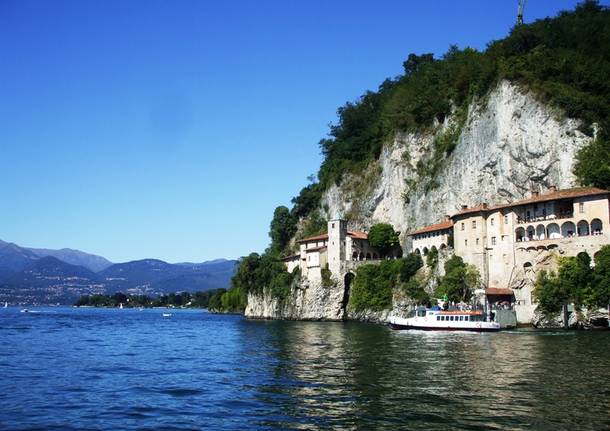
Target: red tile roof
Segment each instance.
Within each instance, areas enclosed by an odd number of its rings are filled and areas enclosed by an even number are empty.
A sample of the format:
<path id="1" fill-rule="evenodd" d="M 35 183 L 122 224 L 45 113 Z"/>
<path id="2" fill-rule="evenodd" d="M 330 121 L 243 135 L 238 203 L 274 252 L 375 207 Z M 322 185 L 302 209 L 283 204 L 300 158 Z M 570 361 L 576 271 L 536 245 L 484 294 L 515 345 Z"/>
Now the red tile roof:
<path id="1" fill-rule="evenodd" d="M 427 226 L 412 232 L 407 235 L 412 236 L 418 234 L 432 232 L 440 230 L 449 229 L 453 226 L 453 221 L 451 220 L 447 220 L 440 223 L 435 224 Z"/>
<path id="2" fill-rule="evenodd" d="M 328 234 L 326 233 L 327 234 L 322 234 L 306 238 L 302 239 L 297 241 L 297 243 L 310 242 L 314 241 L 327 240 L 328 238 Z"/>
<path id="3" fill-rule="evenodd" d="M 486 295 L 490 296 L 511 296 L 513 295 L 513 291 L 511 289 L 507 288 L 486 288 L 485 291 Z"/>
<path id="4" fill-rule="evenodd" d="M 282 261 L 289 261 L 294 259 L 298 259 L 300 256 L 300 254 L 298 253 L 296 254 L 290 255 L 279 259 Z"/>
<path id="5" fill-rule="evenodd" d="M 321 246 L 319 247 L 309 248 L 304 251 L 306 252 L 311 252 L 322 251 L 327 249 L 327 246 Z"/>
<path id="6" fill-rule="evenodd" d="M 302 239 L 297 241 L 297 243 L 300 243 L 309 242 L 327 240 L 328 238 L 328 234 L 326 233 Z M 366 232 L 354 231 L 347 231 L 347 235 L 353 238 L 358 239 L 364 240 L 368 239 L 368 235 Z"/>
<path id="7" fill-rule="evenodd" d="M 368 239 L 368 235 L 366 232 L 356 231 L 348 231 L 347 234 L 349 236 L 356 239 L 366 240 Z"/>
<path id="8" fill-rule="evenodd" d="M 482 212 L 495 210 L 512 207 L 521 206 L 533 203 L 546 202 L 556 200 L 575 198 L 580 197 L 600 195 L 606 195 L 610 194 L 610 191 L 592 187 L 580 187 L 576 188 L 553 191 L 543 194 L 518 201 L 490 206 L 484 205 L 480 205 L 462 210 L 451 217 L 477 212 Z"/>

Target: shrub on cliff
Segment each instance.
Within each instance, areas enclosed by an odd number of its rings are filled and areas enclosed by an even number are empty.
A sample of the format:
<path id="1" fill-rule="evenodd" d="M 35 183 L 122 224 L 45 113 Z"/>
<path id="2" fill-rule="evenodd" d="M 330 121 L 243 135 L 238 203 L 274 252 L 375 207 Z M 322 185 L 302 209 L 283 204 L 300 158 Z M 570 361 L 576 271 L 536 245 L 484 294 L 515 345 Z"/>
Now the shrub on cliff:
<path id="1" fill-rule="evenodd" d="M 445 274 L 440 281 L 435 293 L 436 297 L 441 298 L 446 296 L 449 301 L 460 302 L 465 302 L 469 301 L 474 290 L 479 287 L 481 283 L 480 279 L 480 275 L 477 269 L 473 265 L 465 264 L 461 257 L 454 255 L 445 263 Z"/>
<path id="2" fill-rule="evenodd" d="M 610 302 L 610 246 L 606 245 L 595 255 L 595 266 L 592 270 L 590 266 L 591 259 L 585 251 L 574 257 L 565 257 L 560 259 L 559 267 L 557 273 L 547 273 L 543 271 L 539 275 L 535 284 L 534 295 L 538 303 L 538 309 L 547 315 L 557 314 L 561 309 L 563 304 L 573 304 L 578 308 L 583 307 L 606 307 Z"/>
<path id="3" fill-rule="evenodd" d="M 376 311 L 380 311 L 391 307 L 392 303 L 392 289 L 397 285 L 399 272 L 398 265 L 398 261 L 394 260 L 382 261 L 379 265 L 364 265 L 358 268 L 354 280 L 349 302 L 349 307 L 356 311 L 363 311 L 367 310 Z"/>
<path id="4" fill-rule="evenodd" d="M 383 223 L 379 223 L 372 226 L 368 234 L 368 240 L 371 246 L 379 251 L 382 256 L 384 256 L 392 249 L 400 245 L 399 240 L 399 234 L 396 232 L 391 224 Z"/>

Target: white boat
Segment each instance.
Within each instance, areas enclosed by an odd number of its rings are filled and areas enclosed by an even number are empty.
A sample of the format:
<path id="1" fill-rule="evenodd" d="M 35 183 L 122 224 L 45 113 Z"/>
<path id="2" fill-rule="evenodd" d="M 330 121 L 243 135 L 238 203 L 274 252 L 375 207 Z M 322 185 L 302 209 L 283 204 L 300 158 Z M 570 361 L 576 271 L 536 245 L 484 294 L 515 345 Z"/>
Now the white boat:
<path id="1" fill-rule="evenodd" d="M 172 313 L 163 313 L 162 316 L 165 317 L 171 317 L 172 315 Z"/>
<path id="2" fill-rule="evenodd" d="M 5 302 L 4 307 L 4 308 L 8 308 L 8 302 Z"/>
<path id="3" fill-rule="evenodd" d="M 488 332 L 499 331 L 501 328 L 499 323 L 491 321 L 487 321 L 485 314 L 481 311 L 452 310 L 446 311 L 439 309 L 432 309 L 420 308 L 411 312 L 406 318 L 391 316 L 389 324 L 392 329 L 440 330 L 451 331 L 465 331 Z"/>
<path id="4" fill-rule="evenodd" d="M 122 309 L 123 309 L 123 303 L 120 303 L 120 304 L 119 308 Z"/>
<path id="5" fill-rule="evenodd" d="M 26 308 L 22 309 L 19 311 L 22 313 L 27 313 L 30 311 Z"/>

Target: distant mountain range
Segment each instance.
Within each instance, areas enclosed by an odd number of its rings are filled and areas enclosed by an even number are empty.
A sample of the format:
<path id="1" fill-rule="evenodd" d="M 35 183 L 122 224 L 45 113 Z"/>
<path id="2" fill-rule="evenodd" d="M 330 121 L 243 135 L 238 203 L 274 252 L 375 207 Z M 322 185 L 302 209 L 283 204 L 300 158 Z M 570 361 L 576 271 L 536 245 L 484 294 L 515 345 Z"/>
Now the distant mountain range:
<path id="1" fill-rule="evenodd" d="M 115 264 L 102 257 L 76 250 L 68 249 L 55 250 L 26 248 L 0 240 L 0 302 L 27 304 L 71 304 L 82 295 L 98 293 L 110 294 L 119 291 L 136 294 L 156 295 L 181 291 L 201 291 L 229 286 L 237 261 L 222 259 L 199 263 L 183 263 L 171 264 L 157 259 L 147 259 Z"/>

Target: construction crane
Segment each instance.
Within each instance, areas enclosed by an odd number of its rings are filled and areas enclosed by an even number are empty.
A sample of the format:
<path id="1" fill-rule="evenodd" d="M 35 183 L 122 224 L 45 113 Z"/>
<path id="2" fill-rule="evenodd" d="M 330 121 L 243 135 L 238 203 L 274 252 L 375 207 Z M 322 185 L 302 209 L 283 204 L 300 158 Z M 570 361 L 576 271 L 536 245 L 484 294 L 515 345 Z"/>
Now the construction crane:
<path id="1" fill-rule="evenodd" d="M 517 25 L 519 25 L 523 24 L 523 12 L 526 2 L 526 0 L 519 0 L 518 3 L 517 21 Z"/>

